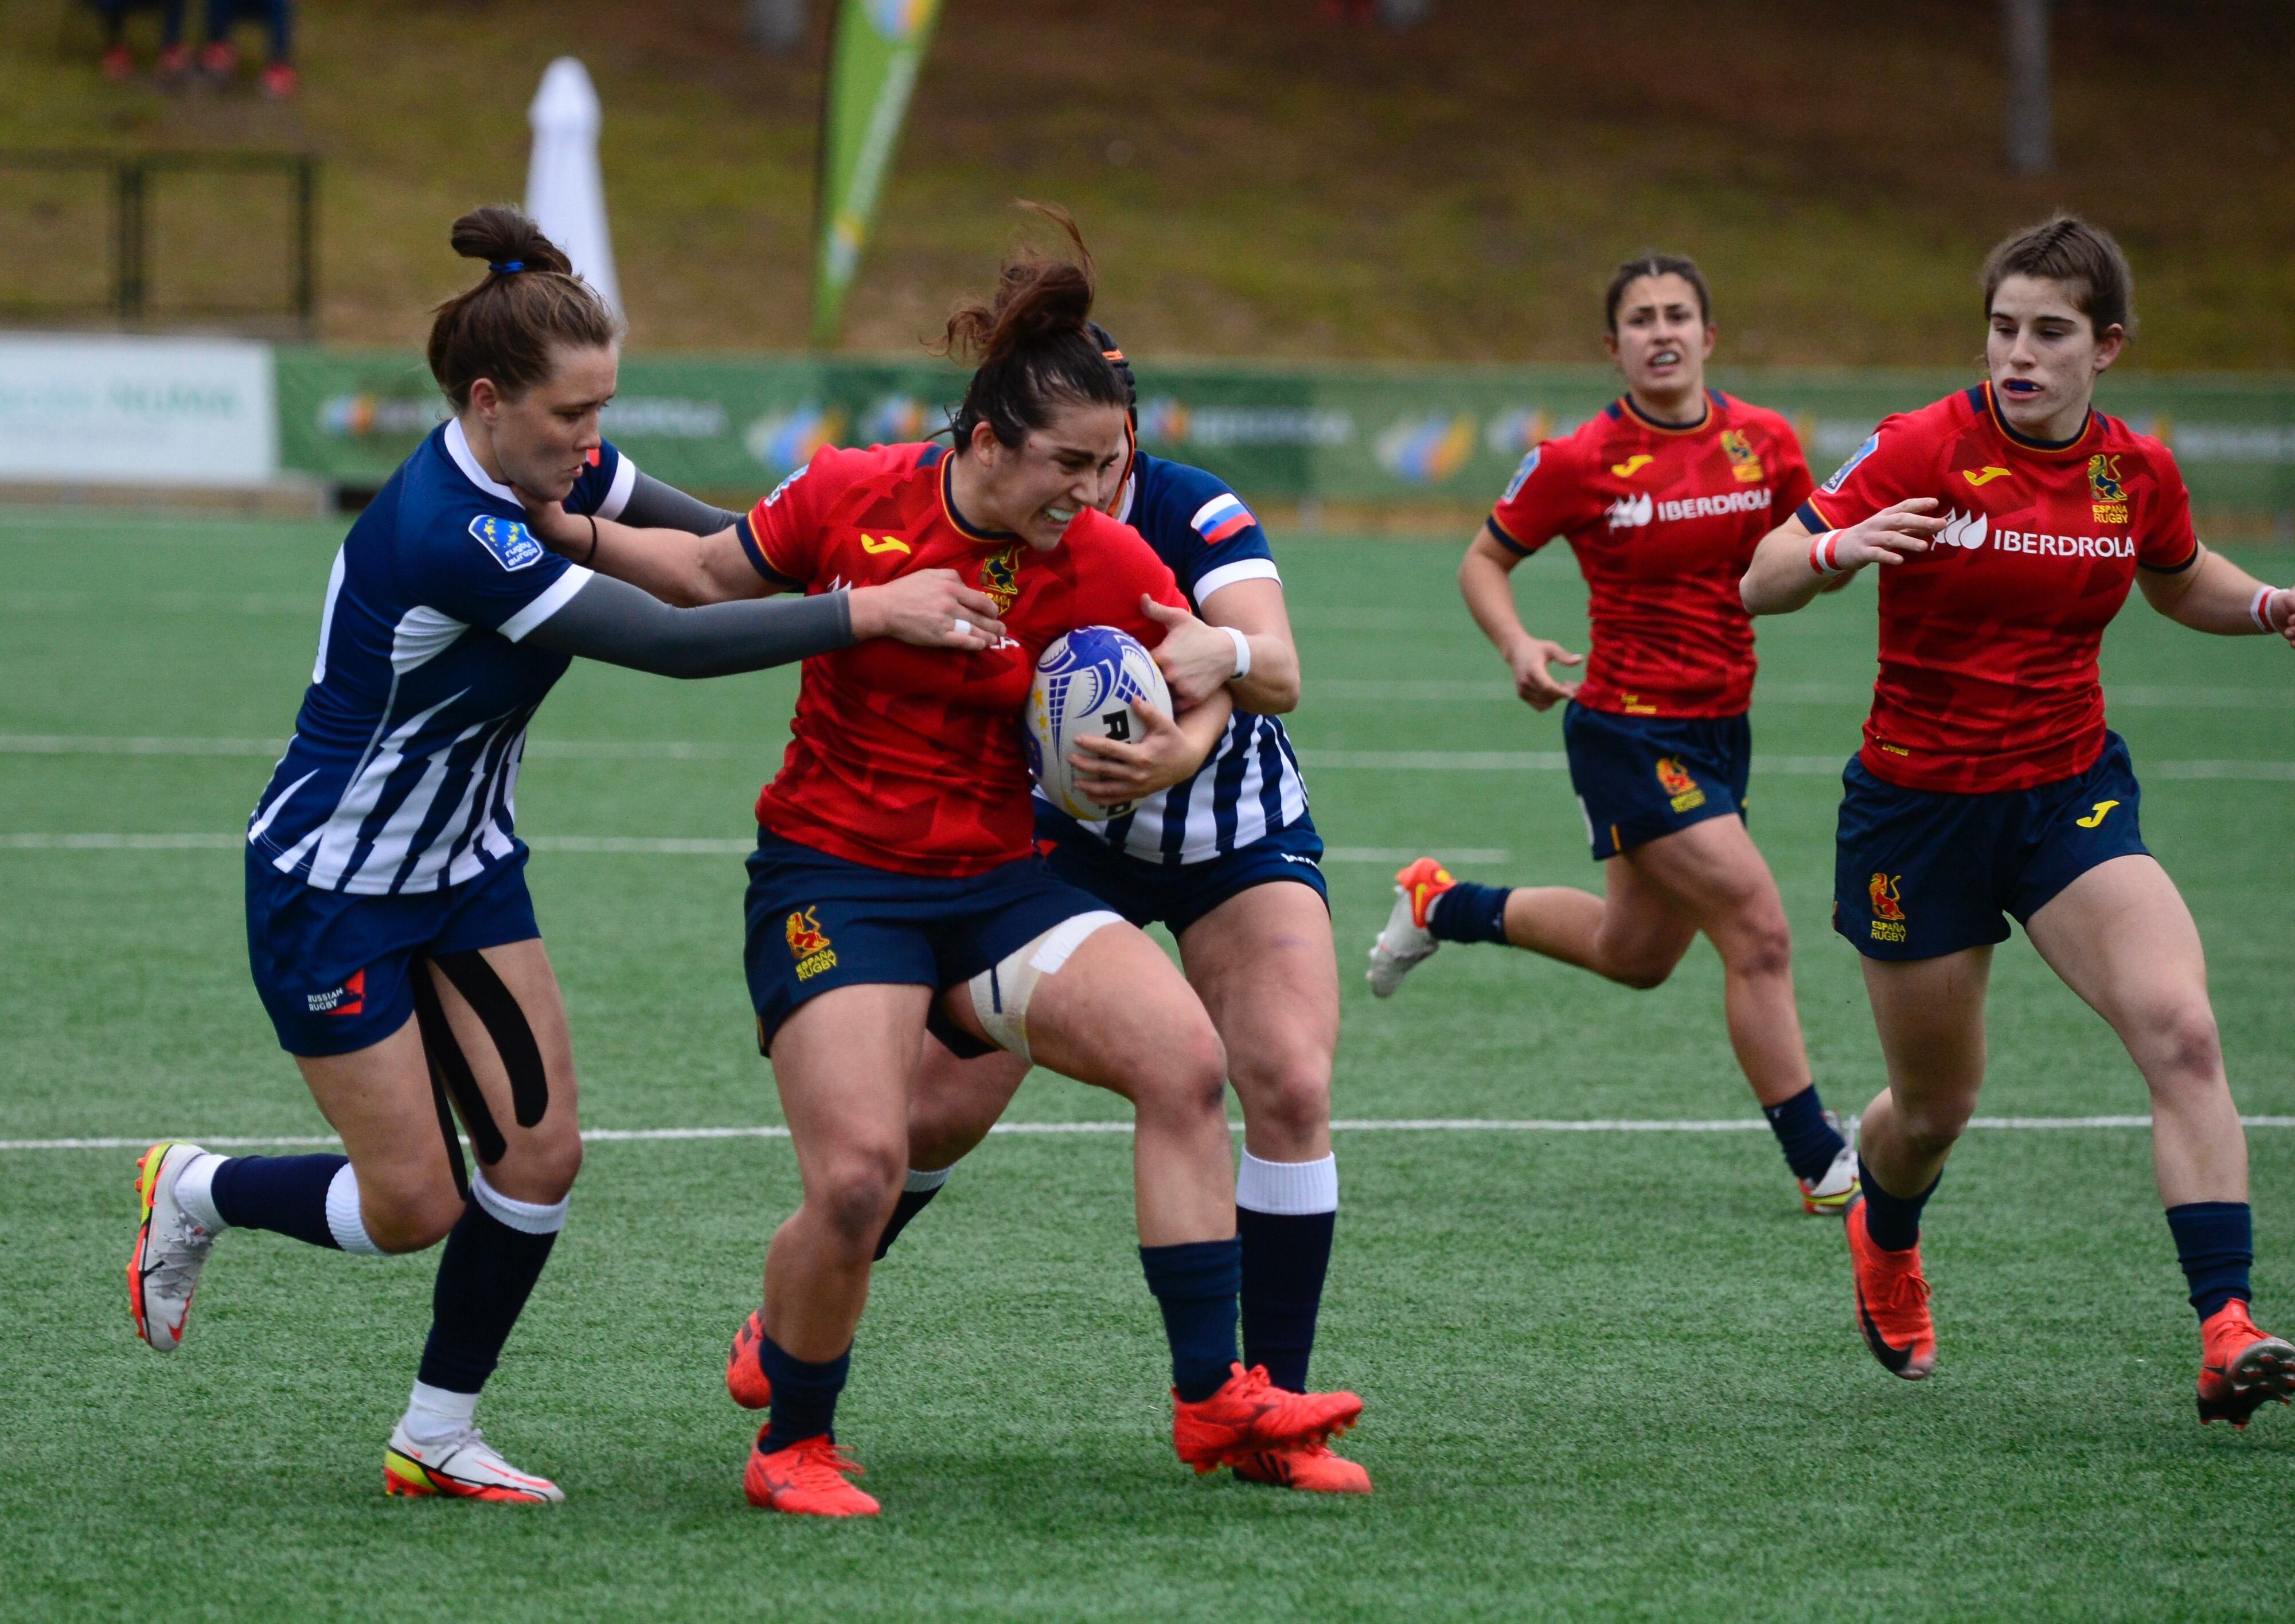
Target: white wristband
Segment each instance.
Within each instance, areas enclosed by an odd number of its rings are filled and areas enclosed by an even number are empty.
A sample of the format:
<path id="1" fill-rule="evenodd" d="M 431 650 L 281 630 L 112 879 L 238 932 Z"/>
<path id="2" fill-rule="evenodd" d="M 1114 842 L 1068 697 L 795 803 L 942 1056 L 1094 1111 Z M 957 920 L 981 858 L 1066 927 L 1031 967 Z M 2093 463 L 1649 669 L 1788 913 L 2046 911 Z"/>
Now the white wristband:
<path id="1" fill-rule="evenodd" d="M 1252 651 L 1249 639 L 1241 630 L 1231 626 L 1222 626 L 1216 629 L 1225 632 L 1233 642 L 1235 649 L 1235 664 L 1229 681 L 1244 678 L 1249 674 L 1252 665 Z"/>
<path id="2" fill-rule="evenodd" d="M 2260 587 L 2250 602 L 2249 611 L 2250 618 L 2261 632 L 2270 633 L 2276 630 L 2270 623 L 2268 613 L 2268 604 L 2276 589 L 2266 585 Z"/>

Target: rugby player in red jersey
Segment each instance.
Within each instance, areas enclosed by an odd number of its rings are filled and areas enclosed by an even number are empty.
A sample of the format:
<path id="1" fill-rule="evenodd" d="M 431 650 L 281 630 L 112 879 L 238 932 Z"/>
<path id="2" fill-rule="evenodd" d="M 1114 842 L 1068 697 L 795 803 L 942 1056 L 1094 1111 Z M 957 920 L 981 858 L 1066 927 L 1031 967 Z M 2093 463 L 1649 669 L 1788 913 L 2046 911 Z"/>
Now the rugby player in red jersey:
<path id="1" fill-rule="evenodd" d="M 1812 488 L 1795 435 L 1782 416 L 1706 388 L 1703 367 L 1717 338 L 1706 282 L 1690 259 L 1651 254 L 1621 265 L 1606 291 L 1605 343 L 1628 383 L 1625 394 L 1574 432 L 1531 450 L 1468 551 L 1458 575 L 1470 612 L 1511 669 L 1519 697 L 1540 712 L 1566 700 L 1563 728 L 1571 775 L 1605 883 L 1603 896 L 1570 887 L 1507 888 L 1458 882 L 1431 856 L 1397 874 L 1397 903 L 1370 952 L 1369 982 L 1382 999 L 1444 941 L 1500 943 L 1541 953 L 1638 989 L 1664 983 L 1702 930 L 1724 961 L 1726 1019 L 1735 1053 L 1796 1178 L 1806 1212 L 1839 1215 L 1855 1195 L 1855 1160 L 1816 1091 L 1795 1008 L 1788 925 L 1776 883 L 1745 826 L 1755 640 L 1736 585 L 1760 538 Z M 1556 679 L 1549 665 L 1578 665 L 1581 657 L 1524 629 L 1512 596 L 1509 572 L 1557 534 L 1568 539 L 1590 589 L 1591 660 L 1582 683 Z"/>
<path id="2" fill-rule="evenodd" d="M 979 357 L 947 450 L 930 444 L 822 451 L 731 529 L 706 538 L 598 523 L 537 512 L 554 542 L 677 602 L 830 590 L 947 567 L 996 601 L 1002 633 L 992 648 L 958 659 L 809 659 L 783 767 L 758 800 L 759 848 L 749 861 L 747 981 L 796 1152 L 804 1198 L 767 1253 L 764 1302 L 739 1342 L 772 1406 L 744 1480 L 753 1504 L 832 1516 L 875 1513 L 830 1431 L 879 1236 L 894 1208 L 908 1163 L 909 1094 L 927 1029 L 967 1054 L 996 1046 L 1130 1098 L 1136 1110 L 1135 1175 L 1142 1262 L 1172 1346 L 1175 1447 L 1200 1472 L 1262 1451 L 1312 1447 L 1352 1424 L 1361 1405 L 1353 1395 L 1288 1393 L 1236 1360 L 1240 1258 L 1221 1043 L 1199 1000 L 1151 939 L 1039 861 L 1019 720 L 1041 651 L 1076 626 L 1110 624 L 1155 646 L 1167 635 L 1147 605 L 1185 608 L 1171 573 L 1142 539 L 1093 505 L 1126 446 L 1126 392 L 1087 324 L 1094 289 L 1080 238 L 1077 263 L 1025 253 L 1004 265 L 993 304 L 961 306 L 948 324 L 949 348 Z M 1094 779 L 1115 799 L 1149 793 L 1191 775 L 1223 733 L 1232 704 L 1223 690 L 1179 721 L 1149 712 L 1143 739 L 1109 751 Z M 1171 631 L 1231 642 L 1192 619 Z"/>
<path id="3" fill-rule="evenodd" d="M 1759 551 L 1741 590 L 1752 613 L 1790 612 L 1845 573 L 1879 564 L 1880 669 L 1861 752 L 1846 765 L 1837 846 L 1834 928 L 1859 950 L 1889 1079 L 1863 1117 L 1863 1197 L 1847 1218 L 1859 1326 L 1880 1363 L 1909 1380 L 1933 1368 L 1936 1342 L 1918 1247 L 1920 1213 L 1975 1106 L 1985 1066 L 1984 1004 L 1991 953 L 2015 917 L 2048 966 L 2114 1028 L 2144 1076 L 2152 1101 L 2154 1168 L 2203 1335 L 2198 1416 L 2242 1425 L 2265 1400 L 2295 1396 L 2295 1345 L 2258 1331 L 2249 1313 L 2251 1241 L 2246 1143 L 2225 1072 L 2197 930 L 2176 886 L 2142 843 L 2138 787 L 2125 743 L 2108 729 L 2096 657 L 2103 633 L 2135 584 L 2159 612 L 2193 629 L 2223 635 L 2289 633 L 2295 592 L 2266 586 L 2195 540 L 2185 487 L 2168 447 L 2092 409 L 2095 384 L 2133 333 L 2132 277 L 2111 237 L 2079 218 L 2061 216 L 2000 243 L 1984 267 L 1989 382 L 1891 419 Z"/>

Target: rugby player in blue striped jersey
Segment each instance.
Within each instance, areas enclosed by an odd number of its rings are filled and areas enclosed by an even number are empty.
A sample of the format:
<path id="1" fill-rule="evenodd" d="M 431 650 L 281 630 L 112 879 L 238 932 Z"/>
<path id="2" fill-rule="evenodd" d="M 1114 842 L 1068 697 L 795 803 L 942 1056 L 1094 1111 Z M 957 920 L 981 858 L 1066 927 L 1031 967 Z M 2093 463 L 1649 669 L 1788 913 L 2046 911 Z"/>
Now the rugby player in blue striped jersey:
<path id="1" fill-rule="evenodd" d="M 566 1014 L 529 901 L 511 809 L 527 723 L 575 655 L 679 678 L 729 673 L 790 662 L 883 633 L 927 647 L 981 649 L 1002 632 L 992 600 L 944 570 L 793 602 L 743 602 L 681 609 L 551 552 L 527 526 L 524 497 L 589 517 L 719 529 L 716 511 L 647 479 L 599 436 L 600 412 L 615 389 L 619 325 L 556 248 L 522 214 L 488 208 L 455 223 L 456 252 L 489 262 L 486 278 L 436 313 L 429 362 L 455 415 L 425 439 L 350 529 L 328 581 L 314 672 L 290 744 L 250 819 L 245 863 L 249 962 L 266 1013 L 348 1155 L 227 1158 L 186 1142 L 155 1143 L 138 1163 L 141 1220 L 127 1277 L 136 1331 L 157 1351 L 176 1349 L 213 1239 L 228 1228 L 266 1229 L 356 1255 L 412 1253 L 444 1241 L 429 1334 L 409 1403 L 384 1452 L 386 1493 L 519 1502 L 561 1500 L 555 1483 L 504 1462 L 475 1424 L 476 1400 L 556 1241 L 582 1153 Z M 454 1126 L 458 1115 L 479 1166 L 468 1171 Z"/>

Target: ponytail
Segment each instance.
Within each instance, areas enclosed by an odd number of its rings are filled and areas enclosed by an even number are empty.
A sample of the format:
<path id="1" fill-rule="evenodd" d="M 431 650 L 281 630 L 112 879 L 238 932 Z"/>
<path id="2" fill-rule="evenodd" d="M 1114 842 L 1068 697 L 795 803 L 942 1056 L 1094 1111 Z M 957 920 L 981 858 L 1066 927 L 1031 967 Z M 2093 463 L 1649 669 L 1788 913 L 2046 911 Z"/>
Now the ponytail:
<path id="1" fill-rule="evenodd" d="M 547 379 L 553 367 L 552 347 L 587 348 L 612 346 L 621 337 L 621 324 L 591 286 L 573 273 L 568 257 L 522 212 L 502 205 L 471 210 L 453 223 L 449 240 L 458 256 L 487 262 L 486 278 L 436 308 L 427 355 L 434 378 L 457 412 L 468 406 L 471 386 L 483 376 L 506 395 L 516 396 Z"/>
<path id="2" fill-rule="evenodd" d="M 976 426 L 985 421 L 1000 444 L 1016 448 L 1030 430 L 1046 427 L 1054 406 L 1065 404 L 1129 405 L 1129 393 L 1090 321 L 1096 289 L 1094 263 L 1071 216 L 1055 206 L 1023 202 L 1021 206 L 1052 221 L 1066 233 L 1076 251 L 1074 259 L 1056 258 L 1025 247 L 1003 263 L 992 302 L 968 301 L 953 311 L 935 352 L 977 362 L 963 401 L 950 427 L 959 450 L 970 445 Z"/>

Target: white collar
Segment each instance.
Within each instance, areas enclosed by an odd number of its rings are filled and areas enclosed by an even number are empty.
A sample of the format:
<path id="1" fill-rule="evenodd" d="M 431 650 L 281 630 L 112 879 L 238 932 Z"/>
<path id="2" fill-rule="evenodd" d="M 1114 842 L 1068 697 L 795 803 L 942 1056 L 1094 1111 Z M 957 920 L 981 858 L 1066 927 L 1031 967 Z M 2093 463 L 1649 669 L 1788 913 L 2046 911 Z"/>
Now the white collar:
<path id="1" fill-rule="evenodd" d="M 459 418 L 449 419 L 445 434 L 445 445 L 451 458 L 464 477 L 482 492 L 522 509 L 516 493 L 507 486 L 496 482 L 488 476 L 472 452 Z"/>
<path id="2" fill-rule="evenodd" d="M 1128 523 L 1137 490 L 1138 474 L 1135 457 L 1134 467 L 1128 472 L 1119 505 L 1113 516 L 1118 522 Z"/>

